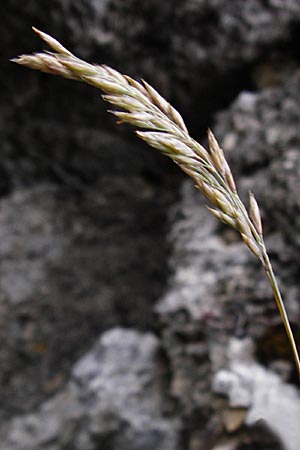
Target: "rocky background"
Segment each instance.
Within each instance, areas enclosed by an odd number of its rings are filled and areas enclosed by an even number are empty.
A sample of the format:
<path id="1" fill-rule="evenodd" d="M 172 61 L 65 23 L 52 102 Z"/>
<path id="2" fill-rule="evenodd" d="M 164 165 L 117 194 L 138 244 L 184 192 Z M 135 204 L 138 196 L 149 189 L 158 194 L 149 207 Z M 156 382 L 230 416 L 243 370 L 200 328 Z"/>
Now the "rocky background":
<path id="1" fill-rule="evenodd" d="M 53 35 L 82 59 L 110 64 L 119 70 L 150 82 L 180 110 L 193 136 L 205 144 L 205 128 L 212 127 L 225 150 L 244 200 L 249 189 L 254 191 L 262 210 L 267 244 L 297 339 L 300 345 L 299 307 L 300 189 L 300 0 L 166 0 L 69 0 L 35 1 L 1 0 L 1 69 L 0 250 L 0 450 L 298 450 L 300 446 L 299 418 L 300 412 L 299 386 L 285 334 L 270 291 L 259 264 L 235 234 L 209 216 L 200 195 L 172 163 L 137 141 L 129 127 L 117 127 L 94 88 L 26 70 L 9 63 L 8 59 L 24 52 L 38 51 L 44 46 L 29 29 L 33 25 Z"/>

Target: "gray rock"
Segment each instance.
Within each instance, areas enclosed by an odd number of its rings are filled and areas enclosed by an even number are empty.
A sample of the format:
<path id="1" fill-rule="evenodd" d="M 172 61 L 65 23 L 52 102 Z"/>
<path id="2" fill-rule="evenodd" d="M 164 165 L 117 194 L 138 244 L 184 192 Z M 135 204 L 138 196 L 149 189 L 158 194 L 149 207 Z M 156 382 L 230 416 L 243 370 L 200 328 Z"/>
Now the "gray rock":
<path id="1" fill-rule="evenodd" d="M 280 352 L 279 342 L 286 346 L 287 340 L 279 324 L 280 318 L 260 265 L 246 250 L 236 234 L 216 222 L 208 216 L 199 195 L 188 181 L 183 186 L 181 204 L 177 204 L 171 237 L 174 251 L 171 260 L 174 272 L 169 290 L 157 307 L 164 327 L 164 344 L 170 357 L 173 376 L 172 393 L 179 399 L 182 409 L 191 417 L 201 410 L 203 421 L 203 430 L 214 427 L 215 439 L 221 435 L 222 424 L 211 424 L 215 413 L 220 419 L 221 413 L 213 409 L 214 397 L 210 389 L 210 377 L 226 364 L 226 347 L 229 336 L 250 337 L 257 358 L 274 369 L 283 362 L 289 366 L 283 370 L 288 374 L 292 364 L 290 352 Z M 298 125 L 300 121 L 299 97 L 299 73 L 295 72 L 292 78 L 285 81 L 279 86 L 265 89 L 258 93 L 245 92 L 240 94 L 229 110 L 218 115 L 215 129 L 234 170 L 242 196 L 247 203 L 248 189 L 254 191 L 262 210 L 267 244 L 285 300 L 289 315 L 297 335 L 299 319 L 299 225 L 295 213 L 299 208 L 299 140 Z M 298 437 L 292 437 L 293 429 L 283 426 L 282 430 L 275 419 L 270 428 L 287 443 L 291 432 L 291 448 L 296 445 Z M 249 407 L 249 393 L 238 391 L 236 395 L 239 407 Z M 191 434 L 191 441 L 204 442 L 207 436 L 194 430 Z M 294 408 L 290 401 L 292 396 L 287 394 L 287 407 Z M 279 407 L 275 403 L 270 406 L 270 415 Z M 270 343 L 277 334 L 278 345 Z M 278 448 L 279 444 L 273 441 L 271 448 Z M 285 386 L 279 383 L 278 388 L 285 392 Z M 249 436 L 256 434 L 250 426 Z M 270 373 L 263 368 L 259 373 Z M 258 436 L 266 432 L 260 429 Z"/>
<path id="2" fill-rule="evenodd" d="M 226 348 L 233 335 L 240 339 L 248 337 L 255 350 L 256 359 L 267 338 L 268 329 L 273 327 L 269 340 L 277 333 L 278 345 L 281 341 L 288 349 L 288 343 L 280 322 L 280 318 L 262 268 L 235 233 L 219 224 L 207 212 L 198 193 L 188 180 L 182 187 L 182 201 L 174 212 L 176 218 L 171 235 L 174 248 L 172 259 L 174 273 L 168 292 L 158 304 L 156 309 L 160 317 L 163 329 L 163 344 L 169 356 L 172 374 L 171 392 L 178 400 L 181 412 L 190 419 L 201 416 L 201 424 L 189 429 L 190 446 L 194 442 L 211 446 L 224 436 L 223 410 L 226 405 L 215 400 L 211 385 L 211 378 L 226 365 Z M 253 420 L 243 431 L 237 429 L 237 443 L 235 448 L 242 448 L 243 442 L 251 442 L 250 448 L 256 449 L 257 442 L 264 442 L 265 448 L 279 449 L 280 444 L 273 435 L 268 434 L 266 427 L 255 428 Z M 280 279 L 283 292 L 292 294 L 286 296 L 286 304 L 291 321 L 297 323 L 299 312 L 299 302 L 292 301 L 292 297 L 299 297 L 299 285 L 292 278 L 290 272 L 283 270 L 283 275 Z M 267 242 L 278 265 L 284 264 L 284 258 L 277 253 L 279 249 L 285 249 L 283 238 L 276 233 L 268 236 Z M 280 347 L 270 347 L 266 359 L 261 359 L 266 365 L 281 361 Z M 249 407 L 249 394 L 240 391 L 236 393 L 239 401 L 237 408 Z M 288 365 L 287 372 L 294 366 L 289 350 L 283 357 Z M 280 430 L 272 425 L 273 431 L 283 438 Z M 292 252 L 288 249 L 285 258 L 292 257 Z"/>
<path id="3" fill-rule="evenodd" d="M 283 246 L 279 242 L 282 238 L 276 239 L 270 238 L 270 244 L 277 247 L 275 253 L 281 261 L 280 270 L 282 277 L 293 277 L 292 272 L 296 272 L 299 265 L 298 259 L 300 226 L 298 210 L 300 212 L 299 193 L 299 177 L 300 173 L 299 156 L 300 139 L 298 129 L 300 118 L 300 72 L 296 71 L 278 86 L 266 89 L 258 93 L 242 93 L 231 106 L 229 110 L 218 115 L 215 131 L 221 142 L 232 167 L 237 174 L 248 173 L 245 177 L 237 176 L 239 187 L 245 200 L 248 190 L 253 190 L 261 207 L 266 235 L 276 232 L 283 236 Z M 288 267 L 288 261 L 292 261 L 294 268 Z M 285 270 L 290 273 L 285 275 Z"/>
<path id="4" fill-rule="evenodd" d="M 1 319 L 0 333 L 2 345 L 0 355 L 0 399 L 2 406 L 0 416 L 8 416 L 18 411 L 28 411 L 63 385 L 68 375 L 69 370 L 79 356 L 86 352 L 100 331 L 119 323 L 138 326 L 144 328 L 152 323 L 152 304 L 160 294 L 166 269 L 162 255 L 168 247 L 162 242 L 161 218 L 156 210 L 154 216 L 148 207 L 153 201 L 157 207 L 156 189 L 134 174 L 118 177 L 118 183 L 112 183 L 110 177 L 106 176 L 97 189 L 90 189 L 82 196 L 71 196 L 62 188 L 44 184 L 23 190 L 19 189 L 1 200 L 0 217 L 0 299 Z M 147 264 L 141 261 L 141 255 L 147 255 Z M 149 289 L 145 292 L 148 277 Z"/>
<path id="5" fill-rule="evenodd" d="M 91 352 L 79 361 L 73 371 L 73 377 L 81 388 L 81 401 L 88 406 L 91 418 L 90 431 L 95 439 L 111 433 L 114 437 L 112 438 L 113 448 L 152 449 L 176 449 L 178 438 L 178 422 L 164 417 L 168 409 L 167 385 L 159 369 L 159 341 L 151 334 L 140 335 L 136 332 L 116 329 L 105 334 Z"/>
<path id="6" fill-rule="evenodd" d="M 2 197 L 0 215 L 0 310 L 1 314 L 0 397 L 3 417 L 17 416 L 10 424 L 11 450 L 26 444 L 30 448 L 53 450 L 65 448 L 93 450 L 99 446 L 122 450 L 180 447 L 182 441 L 185 448 L 214 448 L 223 437 L 222 408 L 215 398 L 211 385 L 212 378 L 226 363 L 225 351 L 231 336 L 250 336 L 261 364 L 290 369 L 290 354 L 278 355 L 278 348 L 266 345 L 281 329 L 278 313 L 260 267 L 234 233 L 217 224 L 204 208 L 199 195 L 187 181 L 181 189 L 180 177 L 167 161 L 128 138 L 128 130 L 117 129 L 101 104 L 97 92 L 86 86 L 33 73 L 7 63 L 2 70 L 0 193 Z M 235 102 L 217 118 L 215 130 L 227 153 L 238 179 L 243 199 L 249 188 L 254 190 L 262 209 L 267 241 L 292 322 L 299 323 L 299 162 L 299 117 L 298 30 L 300 19 L 299 0 L 271 0 L 265 3 L 254 0 L 190 0 L 182 2 L 99 0 L 55 0 L 45 7 L 40 1 L 3 0 L 0 6 L 2 26 L 0 31 L 3 61 L 26 51 L 38 50 L 42 45 L 29 30 L 33 24 L 55 36 L 78 55 L 91 61 L 108 63 L 127 73 L 146 78 L 179 108 L 194 136 L 200 137 L 214 114 L 238 96 Z M 127 334 L 125 348 L 118 346 L 112 337 L 98 345 L 106 358 L 99 375 L 96 355 L 93 351 L 75 368 L 71 384 L 67 383 L 72 364 L 89 349 L 99 332 L 117 324 L 153 328 L 160 334 L 169 364 L 171 383 L 161 389 L 176 397 L 178 405 L 169 406 L 171 419 L 166 419 L 156 382 L 161 366 L 143 361 L 151 401 L 138 400 L 139 394 L 132 391 L 131 377 L 142 390 L 143 382 L 134 365 L 127 376 L 109 372 L 113 366 L 120 372 L 127 359 L 119 353 L 135 346 Z M 258 426 L 236 431 L 236 447 L 279 449 L 279 444 Z M 165 243 L 165 225 L 169 206 L 178 199 L 178 188 L 182 196 L 170 216 L 170 244 Z M 183 439 L 179 439 L 173 419 L 175 413 L 183 425 Z M 153 320 L 153 304 L 164 293 L 156 308 L 160 320 Z M 140 338 L 150 353 L 154 342 Z M 97 409 L 99 396 L 103 396 L 103 409 Z M 108 378 L 122 386 L 115 390 Z M 170 245 L 173 249 L 168 262 Z"/>
<path id="7" fill-rule="evenodd" d="M 16 416 L 11 422 L 4 424 L 1 431 L 2 439 L 0 446 L 1 450 L 7 450 L 16 449 L 21 450 L 42 449 L 51 450 L 60 449 L 74 442 L 82 426 L 84 414 L 84 410 L 78 399 L 79 393 L 77 387 L 68 383 L 64 390 L 53 398 L 44 403 L 37 411 L 23 416 Z M 74 449 L 79 448 L 74 445 Z"/>
<path id="8" fill-rule="evenodd" d="M 167 411 L 168 396 L 166 390 L 166 381 L 159 356 L 160 348 L 158 339 L 149 333 L 144 334 L 119 328 L 115 328 L 103 334 L 92 350 L 78 361 L 73 370 L 71 380 L 61 392 L 45 403 L 34 413 L 15 418 L 4 428 L 0 446 L 1 450 L 59 450 L 65 448 L 92 450 L 100 448 L 120 448 L 138 450 L 176 450 L 178 441 L 179 421 L 168 416 Z"/>
<path id="9" fill-rule="evenodd" d="M 278 375 L 264 368 L 255 362 L 253 351 L 253 346 L 249 339 L 239 340 L 233 339 L 229 342 L 226 354 L 227 358 L 227 367 L 216 373 L 213 383 L 213 390 L 219 394 L 228 395 L 230 406 L 234 408 L 240 407 L 248 409 L 245 421 L 248 425 L 252 425 L 260 421 L 264 421 L 267 426 L 277 434 L 286 450 L 296 450 L 299 448 L 300 436 L 299 424 L 300 406 L 300 398 L 299 393 L 295 386 L 283 382 Z"/>

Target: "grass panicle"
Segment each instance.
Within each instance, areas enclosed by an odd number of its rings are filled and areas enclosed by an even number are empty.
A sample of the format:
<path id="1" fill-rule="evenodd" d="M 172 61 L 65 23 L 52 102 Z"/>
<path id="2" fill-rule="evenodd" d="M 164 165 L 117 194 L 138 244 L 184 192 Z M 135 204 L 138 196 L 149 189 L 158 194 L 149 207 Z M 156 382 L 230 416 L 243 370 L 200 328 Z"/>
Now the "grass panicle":
<path id="1" fill-rule="evenodd" d="M 144 131 L 136 131 L 137 135 L 151 146 L 170 158 L 185 172 L 194 180 L 195 187 L 200 190 L 213 207 L 208 207 L 212 214 L 219 220 L 238 231 L 246 245 L 260 261 L 265 271 L 274 295 L 291 347 L 297 370 L 300 378 L 300 362 L 298 352 L 285 308 L 267 252 L 264 241 L 260 211 L 254 195 L 250 192 L 249 203 L 249 213 L 239 197 L 236 188 L 233 176 L 224 154 L 211 130 L 208 130 L 208 143 L 209 149 L 207 150 L 190 136 L 181 115 L 151 86 L 143 80 L 139 82 L 105 65 L 90 64 L 76 57 L 56 40 L 50 36 L 34 28 L 35 32 L 47 43 L 52 50 L 30 55 L 23 55 L 12 60 L 21 65 L 44 72 L 57 75 L 70 79 L 85 82 L 101 90 L 103 99 L 118 109 L 109 112 L 115 115 L 120 123 L 125 122 Z"/>

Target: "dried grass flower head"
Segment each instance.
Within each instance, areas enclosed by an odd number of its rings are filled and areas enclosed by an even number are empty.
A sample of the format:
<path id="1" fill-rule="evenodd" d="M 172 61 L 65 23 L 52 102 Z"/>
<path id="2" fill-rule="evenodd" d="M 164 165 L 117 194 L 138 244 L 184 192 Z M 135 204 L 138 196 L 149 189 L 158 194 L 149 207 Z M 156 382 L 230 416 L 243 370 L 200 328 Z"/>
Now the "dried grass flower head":
<path id="1" fill-rule="evenodd" d="M 44 72 L 57 75 L 70 79 L 85 82 L 101 90 L 103 99 L 117 109 L 109 111 L 117 117 L 120 123 L 126 122 L 143 131 L 136 131 L 137 135 L 151 146 L 172 159 L 178 166 L 194 180 L 195 187 L 201 191 L 210 204 L 208 208 L 216 218 L 238 231 L 247 246 L 263 265 L 272 290 L 287 333 L 298 372 L 300 378 L 300 362 L 297 349 L 285 308 L 267 252 L 264 242 L 261 217 L 258 205 L 253 194 L 249 193 L 249 212 L 239 197 L 231 170 L 227 162 L 223 151 L 220 147 L 212 131 L 208 130 L 208 150 L 190 136 L 186 126 L 179 112 L 174 108 L 151 86 L 143 80 L 139 82 L 105 65 L 90 64 L 78 58 L 65 48 L 54 38 L 34 28 L 35 32 L 47 43 L 52 50 L 30 55 L 23 55 L 12 60 L 21 65 Z"/>

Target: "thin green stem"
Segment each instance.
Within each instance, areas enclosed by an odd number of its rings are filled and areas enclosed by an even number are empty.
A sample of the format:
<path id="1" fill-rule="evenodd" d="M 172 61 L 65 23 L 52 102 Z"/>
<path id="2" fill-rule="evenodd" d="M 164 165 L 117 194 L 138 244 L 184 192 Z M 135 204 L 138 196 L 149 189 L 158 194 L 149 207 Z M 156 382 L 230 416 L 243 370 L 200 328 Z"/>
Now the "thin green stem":
<path id="1" fill-rule="evenodd" d="M 290 343 L 299 378 L 300 380 L 300 361 L 298 352 L 295 340 L 290 324 L 284 304 L 277 282 L 271 263 L 263 243 L 263 256 L 264 268 L 271 287 L 274 295 L 275 300 L 283 322 L 287 335 L 288 339 Z"/>

